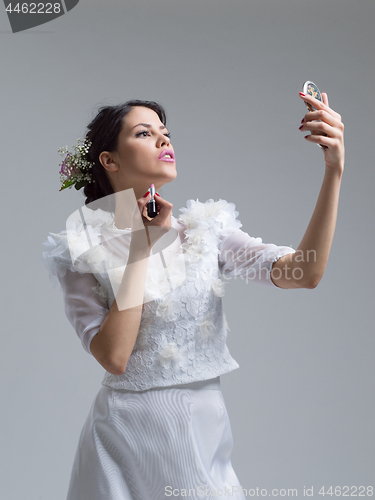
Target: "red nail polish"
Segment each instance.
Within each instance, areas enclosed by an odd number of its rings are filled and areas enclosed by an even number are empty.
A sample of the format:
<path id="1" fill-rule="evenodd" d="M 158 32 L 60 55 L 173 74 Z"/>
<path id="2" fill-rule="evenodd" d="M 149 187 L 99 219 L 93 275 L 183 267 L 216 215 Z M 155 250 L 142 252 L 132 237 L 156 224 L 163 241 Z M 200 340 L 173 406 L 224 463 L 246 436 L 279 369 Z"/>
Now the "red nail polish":
<path id="1" fill-rule="evenodd" d="M 156 195 L 160 197 L 160 196 L 156 191 L 155 194 Z"/>
<path id="2" fill-rule="evenodd" d="M 303 126 L 302 124 L 299 128 L 299 130 L 302 130 Z"/>
<path id="3" fill-rule="evenodd" d="M 147 191 L 147 193 L 143 195 L 144 198 L 147 197 L 150 192 L 151 191 Z"/>
<path id="4" fill-rule="evenodd" d="M 299 96 L 300 95 L 304 97 L 307 95 L 302 92 L 299 92 Z"/>
<path id="5" fill-rule="evenodd" d="M 304 123 L 304 117 L 301 121 L 301 123 Z"/>
<path id="6" fill-rule="evenodd" d="M 304 136 L 304 138 L 306 139 L 310 136 L 308 135 Z"/>

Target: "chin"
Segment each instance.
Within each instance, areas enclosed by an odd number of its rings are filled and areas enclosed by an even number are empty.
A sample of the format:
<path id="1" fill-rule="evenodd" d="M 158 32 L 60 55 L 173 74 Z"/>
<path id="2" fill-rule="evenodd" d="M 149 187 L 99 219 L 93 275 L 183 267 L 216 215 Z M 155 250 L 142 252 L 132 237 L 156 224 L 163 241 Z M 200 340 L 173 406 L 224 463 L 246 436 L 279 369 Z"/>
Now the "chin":
<path id="1" fill-rule="evenodd" d="M 167 172 L 165 172 L 165 175 L 161 176 L 161 179 L 160 179 L 163 183 L 163 184 L 171 182 L 177 177 L 177 172 L 174 168 L 172 171 L 172 169 Z"/>
<path id="2" fill-rule="evenodd" d="M 173 181 L 177 176 L 177 170 L 174 170 L 173 175 L 172 177 L 171 175 L 171 180 L 169 182 Z"/>

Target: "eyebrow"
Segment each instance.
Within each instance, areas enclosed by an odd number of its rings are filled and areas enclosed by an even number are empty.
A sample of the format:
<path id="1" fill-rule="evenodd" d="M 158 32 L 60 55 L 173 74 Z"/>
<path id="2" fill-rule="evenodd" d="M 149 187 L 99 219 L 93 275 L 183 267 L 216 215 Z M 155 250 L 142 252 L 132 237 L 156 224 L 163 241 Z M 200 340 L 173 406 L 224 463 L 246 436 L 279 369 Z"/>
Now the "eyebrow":
<path id="1" fill-rule="evenodd" d="M 138 126 L 143 126 L 147 128 L 151 128 L 151 124 L 144 123 L 140 123 L 132 127 L 132 129 Z M 160 129 L 160 130 L 168 128 L 167 127 L 163 125 L 159 127 Z"/>

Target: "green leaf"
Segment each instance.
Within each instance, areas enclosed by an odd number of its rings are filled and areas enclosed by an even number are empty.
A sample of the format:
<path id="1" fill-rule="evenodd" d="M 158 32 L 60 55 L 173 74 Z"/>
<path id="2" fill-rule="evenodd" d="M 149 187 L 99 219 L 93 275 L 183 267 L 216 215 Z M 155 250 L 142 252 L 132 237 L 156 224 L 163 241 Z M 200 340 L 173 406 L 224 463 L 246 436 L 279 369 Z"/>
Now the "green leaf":
<path id="1" fill-rule="evenodd" d="M 59 191 L 61 191 L 67 188 L 73 184 L 74 184 L 74 182 L 76 181 L 72 180 L 67 179 L 62 185 L 62 186 Z"/>
<path id="2" fill-rule="evenodd" d="M 87 183 L 87 181 L 79 181 L 81 182 L 77 182 L 75 185 L 75 189 L 78 190 L 85 186 Z"/>

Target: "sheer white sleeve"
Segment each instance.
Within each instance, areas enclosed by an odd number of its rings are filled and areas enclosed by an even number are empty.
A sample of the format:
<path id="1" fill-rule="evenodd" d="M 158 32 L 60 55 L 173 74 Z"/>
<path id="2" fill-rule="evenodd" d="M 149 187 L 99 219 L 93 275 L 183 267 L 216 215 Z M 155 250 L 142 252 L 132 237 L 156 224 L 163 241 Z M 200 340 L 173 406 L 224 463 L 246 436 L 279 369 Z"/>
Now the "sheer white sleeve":
<path id="1" fill-rule="evenodd" d="M 59 280 L 62 288 L 66 315 L 81 341 L 83 348 L 91 355 L 90 345 L 93 338 L 98 332 L 101 325 L 108 311 L 106 304 L 105 296 L 100 293 L 101 287 L 93 274 L 89 273 L 82 274 L 66 270 L 65 276 L 59 276 Z"/>
<path id="2" fill-rule="evenodd" d="M 255 238 L 250 236 L 245 232 L 241 230 L 242 224 L 238 218 L 239 212 L 235 210 L 235 204 L 222 199 L 216 202 L 211 199 L 205 203 L 201 203 L 197 200 L 187 200 L 187 208 L 180 208 L 181 214 L 180 218 L 187 227 L 186 234 L 191 237 L 196 233 L 205 232 L 205 228 L 210 228 L 217 238 L 217 246 L 219 270 L 224 279 L 240 277 L 245 279 L 277 287 L 272 281 L 270 275 L 273 263 L 283 256 L 296 251 L 290 247 L 263 243 L 261 238 Z"/>
<path id="3" fill-rule="evenodd" d="M 89 272 L 80 273 L 73 266 L 66 234 L 66 230 L 58 234 L 50 233 L 47 240 L 44 243 L 46 249 L 43 253 L 43 263 L 49 273 L 50 280 L 55 288 L 59 283 L 63 294 L 66 316 L 78 335 L 85 350 L 91 355 L 90 344 L 93 337 L 97 334 L 102 323 L 108 311 L 108 304 L 106 295 L 106 291 L 99 283 L 93 274 Z"/>
<path id="4" fill-rule="evenodd" d="M 274 244 L 263 243 L 261 238 L 255 238 L 250 236 L 240 229 L 236 229 L 227 236 L 221 239 L 219 246 L 219 268 L 224 279 L 239 277 L 247 281 L 252 281 L 277 287 L 271 279 L 270 275 L 273 263 L 283 256 L 295 252 L 293 248 L 286 246 L 278 246 Z"/>

